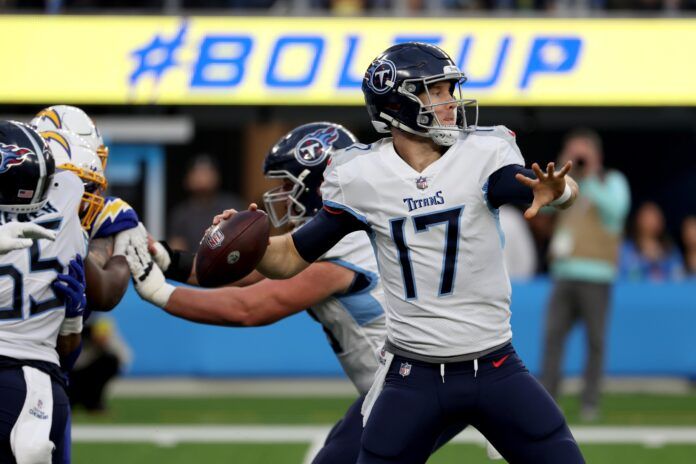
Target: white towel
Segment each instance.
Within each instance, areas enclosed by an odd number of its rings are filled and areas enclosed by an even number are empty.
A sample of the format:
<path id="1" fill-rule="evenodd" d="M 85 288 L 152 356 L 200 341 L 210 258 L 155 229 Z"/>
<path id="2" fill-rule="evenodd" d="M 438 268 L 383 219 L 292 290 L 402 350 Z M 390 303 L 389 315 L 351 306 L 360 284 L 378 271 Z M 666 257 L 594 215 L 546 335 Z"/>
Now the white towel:
<path id="1" fill-rule="evenodd" d="M 377 399 L 383 388 L 386 376 L 394 356 L 394 354 L 390 353 L 383 349 L 381 349 L 379 355 L 380 365 L 377 370 L 371 387 L 367 394 L 362 406 L 361 411 L 363 418 L 363 427 L 366 424 L 372 409 Z"/>
<path id="2" fill-rule="evenodd" d="M 10 442 L 13 453 L 18 464 L 50 464 L 52 453 L 55 447 L 49 438 L 52 424 L 53 407 L 52 386 L 50 376 L 34 367 L 22 366 L 27 390 L 24 404 L 10 435 Z"/>

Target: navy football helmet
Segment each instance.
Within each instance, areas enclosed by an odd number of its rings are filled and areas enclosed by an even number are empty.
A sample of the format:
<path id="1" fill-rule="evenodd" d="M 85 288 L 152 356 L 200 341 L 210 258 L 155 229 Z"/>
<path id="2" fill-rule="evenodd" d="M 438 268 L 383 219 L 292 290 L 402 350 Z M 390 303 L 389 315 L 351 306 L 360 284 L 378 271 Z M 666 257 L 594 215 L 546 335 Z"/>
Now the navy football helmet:
<path id="1" fill-rule="evenodd" d="M 345 148 L 357 142 L 355 136 L 341 125 L 327 122 L 316 122 L 300 126 L 292 130 L 276 143 L 266 156 L 264 163 L 264 173 L 267 179 L 280 179 L 284 184 L 268 191 L 263 196 L 264 205 L 273 225 L 279 227 L 287 223 L 298 226 L 322 208 L 322 201 L 319 189 L 323 179 L 323 174 L 329 158 L 335 150 Z"/>
<path id="2" fill-rule="evenodd" d="M 408 42 L 392 46 L 375 58 L 368 68 L 363 79 L 362 89 L 373 126 L 379 133 L 389 133 L 391 125 L 412 134 L 430 138 L 439 145 L 450 146 L 455 142 L 460 132 L 470 130 L 466 117 L 465 107 L 471 106 L 475 113 L 474 128 L 478 118 L 478 108 L 476 100 L 461 98 L 461 86 L 466 80 L 465 74 L 461 72 L 449 55 L 437 46 L 416 42 Z M 448 102 L 433 104 L 422 102 L 418 95 L 426 93 L 426 102 L 431 102 L 428 87 L 433 84 L 442 81 L 450 82 L 450 93 L 455 97 Z M 456 104 L 457 117 L 455 125 L 443 125 L 435 115 L 436 106 Z"/>
<path id="3" fill-rule="evenodd" d="M 55 169 L 55 163 L 49 147 L 43 138 L 31 127 L 23 123 L 12 121 L 0 121 L 0 210 L 15 213 L 31 213 L 37 211 L 43 207 L 47 200 L 47 195 Z"/>

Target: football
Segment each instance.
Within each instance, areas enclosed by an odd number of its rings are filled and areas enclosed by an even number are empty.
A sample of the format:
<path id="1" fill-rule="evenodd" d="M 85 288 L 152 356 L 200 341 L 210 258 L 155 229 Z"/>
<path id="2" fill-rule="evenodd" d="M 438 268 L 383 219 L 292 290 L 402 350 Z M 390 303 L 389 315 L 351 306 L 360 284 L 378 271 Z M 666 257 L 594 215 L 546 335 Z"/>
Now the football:
<path id="1" fill-rule="evenodd" d="M 265 212 L 259 210 L 253 211 L 246 210 L 238 213 L 217 225 L 209 228 L 200 243 L 197 253 L 195 269 L 199 285 L 203 287 L 218 287 L 236 281 L 252 272 L 263 256 L 267 247 L 269 238 L 270 224 L 268 217 Z"/>

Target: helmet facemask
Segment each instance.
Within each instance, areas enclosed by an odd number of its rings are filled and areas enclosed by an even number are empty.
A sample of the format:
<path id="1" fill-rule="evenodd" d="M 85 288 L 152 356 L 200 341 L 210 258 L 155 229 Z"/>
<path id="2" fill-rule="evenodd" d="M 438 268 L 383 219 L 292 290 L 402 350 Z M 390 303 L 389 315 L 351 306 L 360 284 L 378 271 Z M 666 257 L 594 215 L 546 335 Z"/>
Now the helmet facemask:
<path id="1" fill-rule="evenodd" d="M 461 87 L 466 80 L 465 75 L 455 66 L 446 66 L 444 73 L 422 78 L 405 79 L 396 91 L 418 104 L 419 110 L 416 120 L 416 125 L 423 130 L 415 130 L 403 124 L 396 125 L 401 129 L 414 134 L 430 138 L 437 144 L 443 146 L 452 146 L 458 138 L 459 133 L 474 130 L 478 122 L 478 107 L 476 99 L 463 99 Z M 432 103 L 433 100 L 430 93 L 430 86 L 441 81 L 450 82 L 450 94 L 455 97 L 445 102 Z M 455 105 L 455 124 L 443 124 L 439 119 L 436 113 L 437 107 Z M 466 108 L 473 108 L 474 116 L 473 124 L 467 123 Z M 418 95 L 425 92 L 425 103 Z M 392 125 L 396 121 L 392 120 Z"/>
<path id="2" fill-rule="evenodd" d="M 309 219 L 306 215 L 308 210 L 299 200 L 300 196 L 307 192 L 307 188 L 303 180 L 312 172 L 308 169 L 304 169 L 298 178 L 286 170 L 272 170 L 267 172 L 265 176 L 268 179 L 275 179 L 282 180 L 283 184 L 264 193 L 263 198 L 265 208 L 274 227 L 280 227 L 288 223 L 294 226 L 300 225 Z"/>
<path id="3" fill-rule="evenodd" d="M 105 201 L 103 194 L 107 186 L 106 178 L 102 174 L 82 168 L 70 163 L 60 164 L 59 168 L 65 170 L 73 172 L 83 181 L 84 187 L 84 191 L 80 207 L 79 214 L 82 226 L 85 230 L 89 231 L 96 217 L 101 211 L 104 205 Z"/>
<path id="4" fill-rule="evenodd" d="M 109 154 L 109 148 L 106 146 L 102 144 L 96 149 L 96 153 L 100 160 L 102 164 L 102 168 L 105 172 Z"/>

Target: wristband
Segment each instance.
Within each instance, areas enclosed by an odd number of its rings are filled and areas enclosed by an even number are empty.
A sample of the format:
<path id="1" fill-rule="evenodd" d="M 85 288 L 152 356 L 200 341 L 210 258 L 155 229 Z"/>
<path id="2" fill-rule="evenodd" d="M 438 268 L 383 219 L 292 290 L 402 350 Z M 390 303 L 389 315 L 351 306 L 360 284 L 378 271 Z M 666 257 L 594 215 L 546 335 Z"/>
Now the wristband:
<path id="1" fill-rule="evenodd" d="M 78 334 L 82 332 L 83 324 L 83 316 L 76 316 L 78 317 L 64 318 L 59 330 L 59 335 L 63 336 L 73 334 Z"/>
<path id="2" fill-rule="evenodd" d="M 156 291 L 152 295 L 149 299 L 152 303 L 161 308 L 165 308 L 166 305 L 169 299 L 176 288 L 175 286 L 166 283 Z"/>
<path id="3" fill-rule="evenodd" d="M 554 200 L 548 205 L 551 206 L 560 206 L 567 202 L 571 197 L 572 195 L 572 191 L 568 183 L 566 182 L 564 191 L 561 196 Z"/>
<path id="4" fill-rule="evenodd" d="M 171 250 L 166 241 L 160 241 L 160 242 L 166 250 L 170 257 L 171 262 L 168 268 L 164 273 L 165 277 L 169 279 L 184 283 L 187 282 L 192 272 L 195 254 L 190 252 L 178 250 Z"/>

